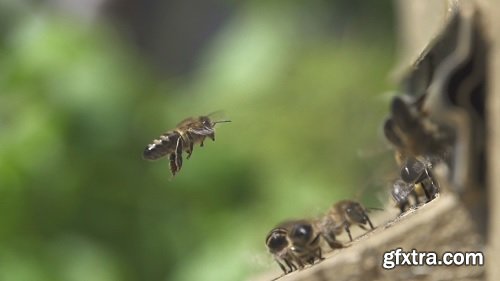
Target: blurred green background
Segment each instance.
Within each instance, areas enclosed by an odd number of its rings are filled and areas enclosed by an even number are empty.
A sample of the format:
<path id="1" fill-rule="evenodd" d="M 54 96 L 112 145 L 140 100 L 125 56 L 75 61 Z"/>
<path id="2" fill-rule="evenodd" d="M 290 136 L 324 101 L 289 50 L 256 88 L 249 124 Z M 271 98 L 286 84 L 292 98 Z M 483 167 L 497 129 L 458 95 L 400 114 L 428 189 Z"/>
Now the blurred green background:
<path id="1" fill-rule="evenodd" d="M 388 110 L 388 101 L 383 92 L 391 87 L 387 77 L 395 58 L 392 1 L 339 0 L 335 1 L 202 1 L 113 1 L 109 0 L 33 1 L 12 1 L 0 0 L 0 281 L 227 280 L 245 280 L 261 272 L 278 268 L 265 249 L 264 240 L 269 229 L 284 219 L 315 216 L 323 212 L 336 200 L 357 197 L 370 206 L 380 206 L 377 194 L 384 188 L 387 168 L 392 160 L 381 135 L 380 125 Z M 197 147 L 178 175 L 171 181 L 167 159 L 149 163 L 141 158 L 144 147 L 154 138 L 188 116 L 205 114 L 222 109 L 232 123 L 217 125 L 217 142 L 207 141 L 204 148 Z"/>

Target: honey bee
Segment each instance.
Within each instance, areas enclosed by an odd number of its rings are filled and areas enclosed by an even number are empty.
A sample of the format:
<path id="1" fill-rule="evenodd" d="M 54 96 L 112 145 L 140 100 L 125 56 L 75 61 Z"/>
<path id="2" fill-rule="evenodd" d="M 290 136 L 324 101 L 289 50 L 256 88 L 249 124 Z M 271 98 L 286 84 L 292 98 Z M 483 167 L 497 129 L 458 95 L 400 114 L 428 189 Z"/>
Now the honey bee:
<path id="1" fill-rule="evenodd" d="M 275 260 L 283 271 L 285 275 L 286 274 L 295 270 L 299 268 L 297 267 L 303 266 L 302 262 L 297 258 L 291 250 L 291 246 L 290 242 L 288 238 L 288 230 L 284 228 L 278 226 L 269 233 L 266 238 L 266 246 L 271 254 L 272 254 Z"/>
<path id="2" fill-rule="evenodd" d="M 291 220 L 280 223 L 280 224 L 270 231 L 266 238 L 266 245 L 269 251 L 274 257 L 275 260 L 283 271 L 286 274 L 298 269 L 302 269 L 307 264 L 313 265 L 315 261 L 323 259 L 320 243 L 320 234 L 317 230 L 314 223 L 309 220 Z"/>
<path id="3" fill-rule="evenodd" d="M 174 177 L 181 169 L 183 160 L 182 154 L 185 150 L 187 154 L 187 159 L 189 159 L 193 151 L 194 145 L 199 144 L 202 148 L 207 137 L 214 141 L 215 141 L 215 125 L 219 123 L 232 122 L 229 120 L 223 120 L 213 121 L 209 116 L 190 117 L 180 122 L 175 129 L 166 132 L 161 135 L 145 148 L 143 154 L 143 158 L 149 160 L 156 160 L 165 156 L 169 155 L 170 171 Z"/>
<path id="4" fill-rule="evenodd" d="M 391 104 L 391 116 L 384 122 L 384 135 L 399 151 L 403 151 L 407 154 L 415 156 L 428 155 L 443 155 L 451 141 L 451 136 L 445 131 L 438 128 L 436 124 L 432 122 L 427 118 L 426 113 L 422 111 L 422 105 L 425 100 L 425 95 L 415 100 L 407 95 L 393 97 Z"/>
<path id="5" fill-rule="evenodd" d="M 319 221 L 319 227 L 321 232 L 331 248 L 335 248 L 341 245 L 336 239 L 336 236 L 340 235 L 345 229 L 349 237 L 350 241 L 353 241 L 350 229 L 350 225 L 358 225 L 361 229 L 367 230 L 366 225 L 368 224 L 371 229 L 375 229 L 367 214 L 368 210 L 358 202 L 350 200 L 342 200 L 333 205 L 326 214 Z"/>
<path id="6" fill-rule="evenodd" d="M 423 190 L 428 200 L 434 199 L 439 190 L 439 186 L 438 186 L 432 171 L 432 162 L 427 159 L 418 159 L 414 157 L 407 157 L 407 158 L 402 167 L 400 173 L 401 179 L 407 183 L 414 184 L 421 184 L 424 188 Z"/>
<path id="7" fill-rule="evenodd" d="M 421 159 L 410 156 L 403 156 L 397 153 L 397 162 L 401 164 L 402 163 L 400 174 L 400 178 L 393 183 L 391 192 L 392 196 L 401 212 L 404 212 L 410 205 L 410 197 L 412 197 L 415 205 L 420 203 L 419 197 L 425 195 L 427 202 L 428 202 L 435 198 L 439 192 L 439 186 L 432 172 L 432 162 L 429 158 Z"/>

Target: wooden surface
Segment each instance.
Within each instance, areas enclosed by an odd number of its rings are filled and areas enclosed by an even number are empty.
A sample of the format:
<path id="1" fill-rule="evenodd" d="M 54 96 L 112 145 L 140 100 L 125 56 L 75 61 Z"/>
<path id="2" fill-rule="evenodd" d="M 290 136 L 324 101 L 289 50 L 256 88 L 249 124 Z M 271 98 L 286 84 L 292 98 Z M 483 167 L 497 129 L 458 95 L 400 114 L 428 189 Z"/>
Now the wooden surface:
<path id="1" fill-rule="evenodd" d="M 500 185 L 500 123 L 498 122 L 500 119 L 500 82 L 498 78 L 500 73 L 500 1 L 496 0 L 489 0 L 487 1 L 480 1 L 487 17 L 488 30 L 491 38 L 491 44 L 492 48 L 491 53 L 492 58 L 490 68 L 490 94 L 488 102 L 489 108 L 489 116 L 492 121 L 488 124 L 488 146 L 490 150 L 488 161 L 490 169 L 489 178 L 489 195 L 491 210 L 489 228 L 488 255 L 487 259 L 496 265 L 487 267 L 487 280 L 492 281 L 498 280 L 500 273 L 500 266 L 496 266 L 500 260 L 500 223 Z"/>

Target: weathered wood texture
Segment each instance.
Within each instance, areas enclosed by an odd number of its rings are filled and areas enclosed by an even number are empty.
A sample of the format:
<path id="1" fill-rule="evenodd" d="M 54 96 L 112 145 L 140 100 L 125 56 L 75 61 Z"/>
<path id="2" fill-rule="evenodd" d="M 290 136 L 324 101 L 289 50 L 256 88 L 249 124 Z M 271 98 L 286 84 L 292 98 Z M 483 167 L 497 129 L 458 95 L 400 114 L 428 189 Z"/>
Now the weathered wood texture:
<path id="1" fill-rule="evenodd" d="M 487 280 L 491 281 L 498 280 L 500 275 L 500 266 L 498 266 L 500 259 L 500 172 L 500 90 L 500 81 L 498 78 L 500 75 L 500 1 L 496 0 L 489 0 L 485 1 L 481 1 L 482 6 L 488 21 L 488 29 L 491 39 L 491 61 L 489 74 L 491 83 L 490 87 L 488 104 L 490 123 L 488 124 L 488 130 L 489 164 L 490 169 L 489 178 L 489 195 L 491 210 L 489 229 L 488 254 L 487 257 Z"/>

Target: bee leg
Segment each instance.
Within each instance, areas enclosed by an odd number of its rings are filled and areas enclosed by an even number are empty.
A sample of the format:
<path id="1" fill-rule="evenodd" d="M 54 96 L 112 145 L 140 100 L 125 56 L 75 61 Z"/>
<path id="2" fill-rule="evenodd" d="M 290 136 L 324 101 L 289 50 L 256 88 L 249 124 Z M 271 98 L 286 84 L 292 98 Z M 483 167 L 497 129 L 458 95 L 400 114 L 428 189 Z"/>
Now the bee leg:
<path id="1" fill-rule="evenodd" d="M 365 223 L 366 224 L 367 222 L 372 230 L 374 229 L 373 225 L 367 216 L 367 219 Z M 358 226 L 362 229 L 366 231 L 368 231 L 368 229 L 365 225 L 361 224 L 358 224 Z"/>
<path id="2" fill-rule="evenodd" d="M 181 139 L 180 137 L 177 141 L 176 151 L 175 152 L 170 154 L 169 158 L 170 162 L 170 168 L 173 175 L 174 176 L 181 169 L 182 165 L 182 150 L 183 146 L 182 145 Z"/>
<path id="3" fill-rule="evenodd" d="M 322 252 L 321 247 L 318 247 L 317 252 L 318 253 L 314 256 L 317 257 L 319 261 L 323 260 L 325 258 L 322 256 Z"/>
<path id="4" fill-rule="evenodd" d="M 318 245 L 314 251 L 312 251 L 311 256 L 308 261 L 309 264 L 313 265 L 316 259 L 321 260 L 323 259 L 322 254 L 321 247 L 319 246 Z M 321 236 L 322 235 L 318 234 L 316 236 L 310 244 L 313 245 L 317 245 L 319 244 L 319 240 Z"/>
<path id="5" fill-rule="evenodd" d="M 353 241 L 353 239 L 349 228 L 349 224 L 346 223 L 344 227 L 344 228 L 348 235 L 351 242 Z"/>
<path id="6" fill-rule="evenodd" d="M 435 178 L 433 174 L 430 169 L 425 169 L 425 171 L 428 177 L 430 184 L 431 195 L 432 199 L 436 198 L 437 195 L 439 191 L 439 187 L 437 183 L 435 182 Z"/>
<path id="7" fill-rule="evenodd" d="M 406 210 L 406 209 L 410 207 L 410 204 L 408 200 L 406 199 L 405 201 L 401 202 L 399 206 L 401 214 L 405 212 Z"/>
<path id="8" fill-rule="evenodd" d="M 297 270 L 297 266 L 291 262 L 287 259 L 284 259 L 284 261 L 288 267 L 289 271 L 284 270 L 285 274 L 292 272 L 295 270 Z"/>
<path id="9" fill-rule="evenodd" d="M 203 147 L 204 145 L 204 143 L 205 137 L 203 137 L 200 144 L 200 147 Z"/>
<path id="10" fill-rule="evenodd" d="M 182 158 L 182 153 L 178 153 L 177 155 L 176 153 L 176 162 L 178 169 L 179 172 L 182 166 L 183 159 Z"/>
<path id="11" fill-rule="evenodd" d="M 211 141 L 215 141 L 215 133 L 211 132 L 213 133 L 206 135 L 211 139 L 213 140 Z"/>
<path id="12" fill-rule="evenodd" d="M 398 203 L 397 206 L 400 210 L 401 215 L 403 213 L 404 213 L 405 208 L 406 206 L 406 202 L 402 203 L 404 202 L 400 203 Z"/>
<path id="13" fill-rule="evenodd" d="M 284 265 L 276 259 L 275 260 L 278 264 L 284 273 L 285 274 L 289 273 L 288 272 Z"/>
<path id="14" fill-rule="evenodd" d="M 337 240 L 336 239 L 335 234 L 332 232 L 327 233 L 329 234 L 323 235 L 323 236 L 325 240 L 331 249 L 343 248 L 343 245 Z"/>
<path id="15" fill-rule="evenodd" d="M 422 182 L 421 181 L 422 188 L 426 197 L 426 202 L 430 202 L 432 200 L 436 197 L 436 188 L 431 178 L 429 178 Z"/>
<path id="16" fill-rule="evenodd" d="M 291 263 L 295 265 L 295 269 L 301 269 L 305 267 L 305 265 L 300 258 L 299 259 L 296 255 L 292 253 L 291 256 L 293 260 Z"/>
<path id="17" fill-rule="evenodd" d="M 416 191 L 414 190 L 412 190 L 411 194 L 413 197 L 415 201 L 415 205 L 421 204 L 420 203 L 419 197 Z"/>
<path id="18" fill-rule="evenodd" d="M 370 219 L 366 213 L 364 213 L 364 216 L 369 225 L 372 230 L 374 229 L 374 227 Z"/>
<path id="19" fill-rule="evenodd" d="M 179 169 L 177 165 L 176 155 L 175 153 L 171 153 L 169 156 L 170 172 L 171 170 L 172 176 L 175 176 Z"/>
<path id="20" fill-rule="evenodd" d="M 432 199 L 431 195 L 428 190 L 424 184 L 425 183 L 420 183 L 422 184 L 422 188 L 424 192 L 425 196 L 427 200 L 426 199 L 426 203 L 431 201 Z"/>
<path id="21" fill-rule="evenodd" d="M 186 158 L 187 159 L 189 159 L 191 157 L 193 150 L 193 142 L 190 142 L 189 145 L 189 149 L 187 150 L 187 154 L 188 154 Z"/>
<path id="22" fill-rule="evenodd" d="M 308 258 L 307 262 L 309 265 L 313 265 L 316 259 L 316 253 L 314 253 Z"/>
<path id="23" fill-rule="evenodd" d="M 360 224 L 357 225 L 362 229 L 366 231 L 368 230 L 364 225 Z"/>

